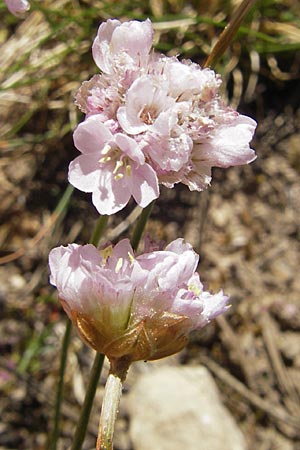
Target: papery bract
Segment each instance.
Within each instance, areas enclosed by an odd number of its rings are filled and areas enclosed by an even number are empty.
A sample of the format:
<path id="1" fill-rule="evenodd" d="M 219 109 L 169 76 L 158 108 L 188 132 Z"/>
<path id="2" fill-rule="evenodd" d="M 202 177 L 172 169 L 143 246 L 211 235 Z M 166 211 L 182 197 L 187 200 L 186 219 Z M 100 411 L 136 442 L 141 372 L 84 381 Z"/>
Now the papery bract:
<path id="1" fill-rule="evenodd" d="M 48 257 L 51 272 L 50 283 L 57 287 L 59 297 L 65 310 L 77 328 L 83 339 L 94 349 L 105 354 L 110 358 L 125 358 L 129 361 L 144 359 L 157 359 L 180 351 L 187 342 L 189 332 L 204 326 L 212 319 L 226 310 L 228 298 L 221 291 L 215 295 L 205 292 L 196 271 L 198 256 L 189 245 L 179 238 L 161 251 L 155 251 L 134 257 L 130 242 L 126 239 L 121 241 L 114 247 L 100 251 L 91 245 L 81 246 L 74 244 L 53 249 Z"/>

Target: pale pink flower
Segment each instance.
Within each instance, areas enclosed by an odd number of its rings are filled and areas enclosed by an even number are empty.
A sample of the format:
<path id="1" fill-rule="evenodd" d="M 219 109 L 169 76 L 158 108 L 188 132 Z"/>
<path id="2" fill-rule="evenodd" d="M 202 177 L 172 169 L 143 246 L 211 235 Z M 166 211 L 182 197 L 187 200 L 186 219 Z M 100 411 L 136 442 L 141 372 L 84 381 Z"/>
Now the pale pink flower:
<path id="1" fill-rule="evenodd" d="M 205 292 L 199 278 L 199 274 L 195 272 L 198 264 L 199 257 L 193 250 L 190 244 L 185 243 L 183 239 L 177 239 L 170 244 L 162 251 L 157 251 L 142 255 L 137 257 L 136 260 L 143 269 L 148 271 L 147 281 L 144 281 L 143 289 L 147 292 L 148 302 L 146 308 L 152 307 L 157 310 L 164 311 L 168 311 L 177 315 L 182 315 L 190 319 L 189 331 L 193 330 L 206 324 L 213 318 L 222 313 L 227 309 L 227 303 L 228 297 L 223 295 L 222 291 L 215 295 Z M 139 305 L 139 311 L 143 311 L 145 304 Z"/>
<path id="2" fill-rule="evenodd" d="M 225 168 L 239 165 L 249 163 L 256 159 L 255 152 L 251 149 L 249 145 L 256 127 L 256 122 L 250 118 L 246 116 L 236 114 L 229 123 L 221 124 L 212 131 L 209 138 L 202 141 L 194 145 L 191 157 L 191 164 L 185 173 L 182 182 L 188 185 L 190 190 L 202 190 L 210 183 L 211 177 L 211 167 L 221 167 Z"/>
<path id="3" fill-rule="evenodd" d="M 30 5 L 28 1 L 26 0 L 5 0 L 5 2 L 9 11 L 13 14 L 18 17 L 22 16 L 26 11 L 30 9 Z"/>
<path id="4" fill-rule="evenodd" d="M 118 70 L 122 67 L 129 70 L 145 65 L 148 61 L 148 57 L 152 46 L 153 32 L 151 21 L 148 18 L 145 22 L 134 21 L 126 22 L 122 23 L 118 20 L 114 19 L 109 19 L 108 21 L 101 24 L 93 44 L 92 49 L 94 59 L 98 67 L 105 73 L 110 74 Z"/>
<path id="5" fill-rule="evenodd" d="M 171 243 L 162 251 L 155 251 L 141 255 L 135 258 L 129 242 L 126 238 L 114 247 L 107 247 L 100 251 L 91 245 L 79 246 L 75 244 L 53 249 L 48 257 L 51 272 L 50 283 L 57 287 L 59 297 L 65 310 L 86 342 L 96 350 L 104 353 L 110 358 L 126 357 L 128 361 L 143 359 L 157 359 L 180 351 L 186 343 L 189 332 L 204 326 L 211 320 L 226 310 L 228 298 L 221 291 L 215 295 L 205 292 L 196 271 L 198 256 L 190 245 L 179 239 Z"/>
<path id="6" fill-rule="evenodd" d="M 145 75 L 135 80 L 127 92 L 124 106 L 119 107 L 117 114 L 118 120 L 123 130 L 127 133 L 134 135 L 153 129 L 157 120 L 159 120 L 160 115 L 175 106 L 175 99 L 168 95 L 168 84 L 158 80 L 152 76 Z"/>
<path id="7" fill-rule="evenodd" d="M 180 61 L 175 57 L 167 57 L 161 54 L 160 57 L 152 61 L 152 68 L 149 69 L 150 73 L 154 73 L 159 74 L 160 78 L 168 81 L 169 87 L 169 95 L 175 98 L 177 102 L 196 100 L 205 102 L 209 101 L 217 95 L 220 86 L 222 82 L 221 77 L 212 70 L 208 68 L 203 69 L 197 64 L 193 63 L 189 60 L 184 60 Z"/>
<path id="8" fill-rule="evenodd" d="M 169 95 L 169 84 L 167 80 L 163 81 L 158 77 L 153 75 L 145 75 L 135 80 L 126 94 L 124 106 L 120 106 L 117 112 L 118 121 L 123 130 L 127 133 L 136 137 L 143 145 L 143 151 L 158 174 L 161 171 L 178 171 L 188 162 L 192 148 L 192 141 L 179 124 L 179 120 L 189 106 L 185 103 L 176 103 L 176 99 Z"/>
<path id="9" fill-rule="evenodd" d="M 88 117 L 97 115 L 100 139 L 104 146 L 103 136 L 110 140 L 103 126 L 120 141 L 121 135 L 131 149 L 130 156 L 135 173 L 129 179 L 122 171 L 123 181 L 116 183 L 116 176 L 109 176 L 107 171 L 115 169 L 117 161 L 122 160 L 127 151 L 120 147 L 119 153 L 114 151 L 114 162 L 98 158 L 93 162 L 91 156 L 81 156 L 72 163 L 70 173 L 70 182 L 82 190 L 93 193 L 93 201 L 99 211 L 104 209 L 108 215 L 124 207 L 131 194 L 140 205 L 144 205 L 151 199 L 158 197 L 157 182 L 169 188 L 180 182 L 186 184 L 190 190 L 202 191 L 211 183 L 211 167 L 227 167 L 249 163 L 255 159 L 255 152 L 249 147 L 256 125 L 255 121 L 224 105 L 219 93 L 222 78 L 209 68 L 202 69 L 199 65 L 186 60 L 180 61 L 175 57 L 168 57 L 151 52 L 153 32 L 152 25 L 149 19 L 143 22 L 134 21 L 122 23 L 117 20 L 110 20 L 100 25 L 93 47 L 93 55 L 96 63 L 103 73 L 84 83 L 77 94 L 76 103 Z M 143 195 L 136 193 L 138 188 L 133 186 L 132 181 L 144 183 Z M 85 154 L 86 143 L 75 142 L 76 147 Z M 97 137 L 96 123 L 93 127 L 94 142 Z M 122 186 L 122 195 L 117 193 Z M 94 181 L 90 183 L 92 176 Z"/>
<path id="10" fill-rule="evenodd" d="M 93 192 L 92 200 L 99 213 L 110 215 L 124 208 L 132 195 L 137 203 L 142 207 L 146 206 L 159 195 L 158 181 L 154 170 L 145 162 L 145 158 L 136 141 L 124 134 L 119 133 L 113 134 L 101 121 L 101 116 L 92 115 L 79 125 L 74 133 L 74 144 L 82 154 L 69 165 L 69 180 L 72 185 L 84 192 Z"/>
<path id="11" fill-rule="evenodd" d="M 115 246 L 112 254 L 108 257 L 108 249 L 100 251 L 90 244 L 82 246 L 75 244 L 56 248 L 51 251 L 49 257 L 49 263 L 51 272 L 50 283 L 57 287 L 59 297 L 68 315 L 72 319 L 75 314 L 90 317 L 97 323 L 101 324 L 103 333 L 114 337 L 126 329 L 135 286 L 138 281 L 133 273 L 133 267 L 128 255 L 134 254 L 128 240 L 124 240 Z"/>

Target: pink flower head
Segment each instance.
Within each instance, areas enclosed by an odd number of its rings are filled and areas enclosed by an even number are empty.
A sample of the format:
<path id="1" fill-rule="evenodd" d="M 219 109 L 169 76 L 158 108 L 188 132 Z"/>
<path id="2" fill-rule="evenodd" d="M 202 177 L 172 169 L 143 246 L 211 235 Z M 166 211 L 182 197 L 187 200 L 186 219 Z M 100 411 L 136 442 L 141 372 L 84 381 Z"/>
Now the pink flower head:
<path id="1" fill-rule="evenodd" d="M 112 134 L 97 115 L 92 115 L 78 126 L 74 133 L 75 146 L 83 153 L 69 165 L 69 182 L 81 191 L 93 193 L 92 200 L 99 213 L 110 215 L 124 208 L 132 195 L 138 204 L 143 207 L 147 206 L 152 200 L 158 197 L 159 193 L 157 177 L 151 166 L 145 162 L 145 156 L 134 139 L 122 133 Z"/>
<path id="2" fill-rule="evenodd" d="M 22 16 L 26 11 L 30 9 L 30 5 L 28 1 L 26 0 L 5 0 L 8 10 L 14 15 L 18 17 Z"/>
<path id="3" fill-rule="evenodd" d="M 134 257 L 130 242 L 126 239 L 119 242 L 115 247 L 111 246 L 99 251 L 91 245 L 79 246 L 75 244 L 53 249 L 48 257 L 51 272 L 50 283 L 57 287 L 59 297 L 65 310 L 86 342 L 97 351 L 105 353 L 109 358 L 126 358 L 130 361 L 142 359 L 157 359 L 180 351 L 186 343 L 189 332 L 204 326 L 212 319 L 226 310 L 228 297 L 224 296 L 222 291 L 215 295 L 205 292 L 196 272 L 198 257 L 190 246 L 181 239 L 177 239 L 161 251 L 155 251 Z"/>
<path id="4" fill-rule="evenodd" d="M 151 51 L 153 32 L 152 25 L 149 19 L 143 22 L 133 21 L 122 23 L 117 20 L 110 20 L 100 25 L 93 47 L 93 56 L 102 73 L 83 83 L 76 97 L 76 103 L 86 115 L 87 124 L 78 127 L 74 134 L 75 145 L 83 154 L 70 165 L 69 181 L 84 192 L 93 192 L 93 202 L 98 210 L 105 214 L 111 214 L 123 208 L 131 196 L 143 207 L 159 195 L 157 182 L 171 188 L 178 183 L 184 183 L 192 190 L 202 191 L 210 184 L 212 167 L 227 167 L 251 163 L 256 157 L 250 145 L 257 123 L 249 117 L 241 115 L 224 104 L 219 93 L 222 78 L 209 68 L 202 68 L 189 60 L 180 61 L 175 57 L 167 57 Z M 93 152 L 87 152 L 88 141 L 95 143 Z M 103 155 L 109 147 L 111 152 L 105 160 Z M 91 116 L 98 116 L 94 123 L 89 122 Z M 130 175 L 123 169 L 130 166 Z"/>

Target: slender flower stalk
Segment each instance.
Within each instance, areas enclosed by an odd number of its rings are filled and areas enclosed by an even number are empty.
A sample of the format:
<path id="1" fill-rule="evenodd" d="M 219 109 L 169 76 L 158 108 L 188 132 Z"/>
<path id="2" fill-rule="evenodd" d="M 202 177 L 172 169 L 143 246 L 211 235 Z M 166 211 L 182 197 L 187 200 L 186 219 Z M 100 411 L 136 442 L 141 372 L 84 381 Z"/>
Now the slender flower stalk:
<path id="1" fill-rule="evenodd" d="M 97 246 L 104 231 L 107 225 L 109 216 L 105 215 L 104 216 L 100 216 L 100 217 L 96 223 L 96 224 L 92 233 L 91 240 L 90 238 L 90 243 L 96 246 Z"/>
<path id="2" fill-rule="evenodd" d="M 111 450 L 113 447 L 113 438 L 115 423 L 117 417 L 118 409 L 121 397 L 122 391 L 122 382 L 119 376 L 114 374 L 110 373 L 106 382 L 105 391 L 103 399 L 100 419 L 99 426 L 98 436 L 96 446 L 96 450 Z"/>
<path id="3" fill-rule="evenodd" d="M 133 250 L 137 250 L 140 240 L 145 228 L 147 222 L 151 214 L 153 206 L 155 202 L 154 200 L 153 202 L 149 204 L 146 208 L 144 208 L 136 224 L 131 241 L 131 243 Z"/>
<path id="4" fill-rule="evenodd" d="M 72 450 L 81 450 L 85 437 L 91 411 L 98 384 L 102 369 L 104 360 L 104 355 L 96 352 L 95 357 L 88 384 L 86 391 L 84 402 L 82 406 L 80 416 L 76 428 L 71 449 Z"/>
<path id="5" fill-rule="evenodd" d="M 97 439 L 96 450 L 112 450 L 113 446 L 113 437 L 116 419 L 117 418 L 118 410 L 122 392 L 122 384 L 125 379 L 129 366 L 129 362 L 125 359 L 120 359 L 111 360 L 111 369 L 106 383 L 99 424 L 98 438 Z"/>
<path id="6" fill-rule="evenodd" d="M 62 346 L 60 360 L 59 375 L 57 391 L 56 395 L 55 410 L 54 423 L 53 430 L 50 443 L 49 444 L 49 450 L 56 450 L 59 433 L 59 425 L 61 406 L 63 390 L 64 376 L 66 367 L 68 348 L 69 348 L 72 326 L 72 322 L 69 320 L 67 320 Z"/>
<path id="7" fill-rule="evenodd" d="M 235 36 L 244 18 L 251 8 L 256 2 L 258 0 L 244 0 L 239 6 L 235 12 L 231 20 L 228 25 L 224 29 L 206 61 L 203 67 L 214 67 L 218 61 L 222 56 L 231 43 Z"/>

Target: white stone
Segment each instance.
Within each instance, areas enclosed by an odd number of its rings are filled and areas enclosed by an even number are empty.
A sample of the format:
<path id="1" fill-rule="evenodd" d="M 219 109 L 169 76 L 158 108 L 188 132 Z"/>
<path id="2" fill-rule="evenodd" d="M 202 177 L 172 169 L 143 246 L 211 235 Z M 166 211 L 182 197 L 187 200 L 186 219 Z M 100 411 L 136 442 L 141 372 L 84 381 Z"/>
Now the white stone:
<path id="1" fill-rule="evenodd" d="M 130 434 L 134 450 L 246 450 L 245 440 L 242 434 L 230 413 L 223 405 L 219 397 L 218 390 L 213 378 L 205 367 L 182 367 L 160 367 L 150 372 L 139 376 L 129 393 L 127 406 L 130 417 Z"/>

